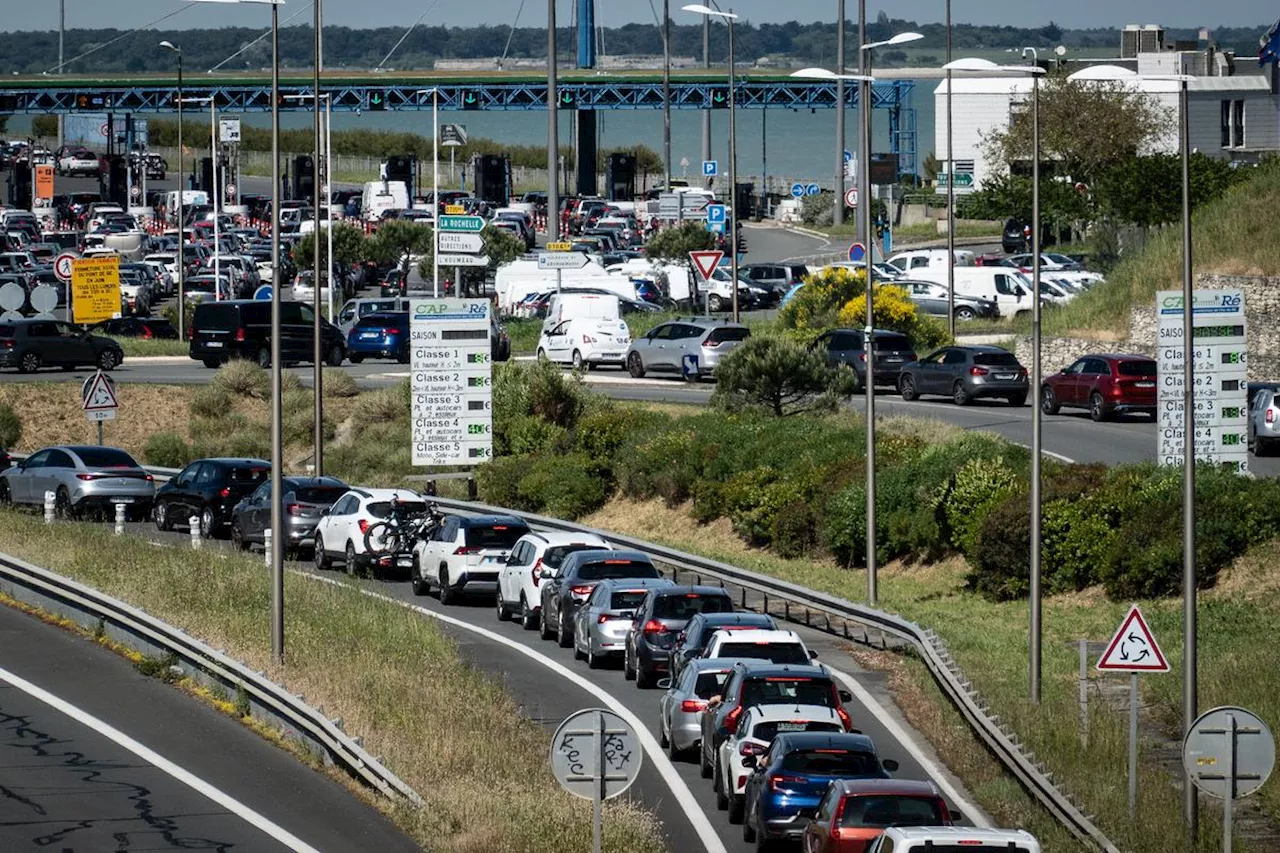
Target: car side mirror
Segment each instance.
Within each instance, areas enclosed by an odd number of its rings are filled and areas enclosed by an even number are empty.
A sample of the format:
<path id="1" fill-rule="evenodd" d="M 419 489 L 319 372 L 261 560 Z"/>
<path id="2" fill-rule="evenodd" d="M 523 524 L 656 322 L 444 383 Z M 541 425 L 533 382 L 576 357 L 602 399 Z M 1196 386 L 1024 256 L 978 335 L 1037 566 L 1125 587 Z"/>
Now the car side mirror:
<path id="1" fill-rule="evenodd" d="M 948 812 L 952 823 L 958 824 L 964 821 L 964 814 L 958 810 L 952 807 L 948 807 Z"/>
<path id="2" fill-rule="evenodd" d="M 672 679 L 668 677 L 658 679 L 657 686 L 660 689 L 670 689 L 672 685 Z"/>
<path id="3" fill-rule="evenodd" d="M 847 703 L 853 701 L 853 696 L 851 692 L 847 690 L 842 689 L 837 692 L 841 703 Z"/>
<path id="4" fill-rule="evenodd" d="M 813 650 L 809 650 L 808 655 L 810 659 L 817 659 L 818 655 L 817 651 Z"/>
<path id="5" fill-rule="evenodd" d="M 889 772 L 896 772 L 899 768 L 899 764 L 896 760 L 890 759 L 885 759 L 881 762 L 884 769 Z"/>
<path id="6" fill-rule="evenodd" d="M 742 758 L 742 764 L 746 767 L 754 770 L 758 764 L 758 759 L 756 755 L 752 754 L 748 754 Z"/>
<path id="7" fill-rule="evenodd" d="M 555 576 L 555 570 L 547 568 L 543 568 L 539 574 L 540 579 L 547 580 L 553 579 Z"/>
<path id="8" fill-rule="evenodd" d="M 320 512 L 321 516 L 329 516 L 331 512 L 331 508 L 326 507 Z"/>

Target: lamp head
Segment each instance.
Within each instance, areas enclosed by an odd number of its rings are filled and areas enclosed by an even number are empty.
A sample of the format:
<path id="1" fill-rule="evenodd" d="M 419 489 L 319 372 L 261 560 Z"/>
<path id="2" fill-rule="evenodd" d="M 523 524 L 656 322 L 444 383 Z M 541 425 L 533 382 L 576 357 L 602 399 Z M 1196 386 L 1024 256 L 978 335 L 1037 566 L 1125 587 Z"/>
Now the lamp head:
<path id="1" fill-rule="evenodd" d="M 168 40 L 165 40 L 161 42 L 160 41 L 159 46 L 180 54 L 181 53 L 181 49 Z"/>
<path id="2" fill-rule="evenodd" d="M 896 45 L 920 40 L 924 38 L 923 34 L 915 32 L 905 32 L 894 35 L 885 42 L 886 45 Z"/>

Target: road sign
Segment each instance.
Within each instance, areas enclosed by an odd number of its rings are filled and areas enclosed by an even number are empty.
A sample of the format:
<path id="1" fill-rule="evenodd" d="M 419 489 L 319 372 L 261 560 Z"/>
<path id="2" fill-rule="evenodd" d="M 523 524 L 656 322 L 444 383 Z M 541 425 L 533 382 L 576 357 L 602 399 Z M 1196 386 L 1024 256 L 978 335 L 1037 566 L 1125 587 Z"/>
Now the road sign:
<path id="1" fill-rule="evenodd" d="M 689 255 L 694 266 L 704 281 L 709 281 L 715 269 L 720 263 L 725 254 L 721 251 L 691 251 Z"/>
<path id="2" fill-rule="evenodd" d="M 1133 604 L 1096 666 L 1099 671 L 1144 673 L 1151 672 L 1168 672 L 1170 667 L 1145 621 L 1137 605 Z"/>
<path id="3" fill-rule="evenodd" d="M 1227 466 L 1241 474 L 1249 470 L 1247 412 L 1248 353 L 1244 295 L 1239 289 L 1193 291 L 1193 383 L 1194 450 L 1196 461 Z M 1181 466 L 1185 436 L 1184 353 L 1182 291 L 1161 291 L 1157 293 L 1157 349 L 1158 461 L 1160 465 Z"/>
<path id="4" fill-rule="evenodd" d="M 410 302 L 411 331 L 412 463 L 418 466 L 475 465 L 492 459 L 491 375 L 490 302 L 485 299 L 420 299 Z"/>
<path id="5" fill-rule="evenodd" d="M 855 188 L 850 188 L 845 192 L 844 199 L 846 207 L 856 208 L 858 204 L 858 190 Z"/>
<path id="6" fill-rule="evenodd" d="M 620 716 L 603 709 L 589 709 L 572 714 L 561 723 L 551 740 L 550 761 L 553 774 L 566 791 L 582 799 L 601 800 L 617 797 L 626 791 L 636 779 L 642 765 L 643 750 L 635 732 Z"/>
<path id="7" fill-rule="evenodd" d="M 725 205 L 721 204 L 708 204 L 706 208 L 706 214 L 708 223 L 714 225 L 724 225 L 727 220 L 727 209 Z"/>
<path id="8" fill-rule="evenodd" d="M 806 191 L 806 185 L 800 182 L 792 183 L 791 190 L 791 195 L 795 198 L 800 198 L 804 196 Z"/>
<path id="9" fill-rule="evenodd" d="M 546 253 L 538 255 L 538 269 L 547 270 L 581 269 L 589 263 L 589 259 L 584 253 Z"/>
<path id="10" fill-rule="evenodd" d="M 703 177 L 713 177 L 718 175 L 718 161 L 712 160 L 703 161 Z"/>
<path id="11" fill-rule="evenodd" d="M 237 186 L 233 183 L 229 183 L 224 188 L 224 199 L 234 199 L 237 193 Z"/>
<path id="12" fill-rule="evenodd" d="M 849 163 L 853 160 L 853 155 L 851 151 L 846 148 L 843 152 L 843 160 L 845 163 Z"/>
<path id="13" fill-rule="evenodd" d="M 548 242 L 545 247 L 546 251 L 551 252 L 568 252 L 572 251 L 572 243 L 568 242 Z"/>
<path id="14" fill-rule="evenodd" d="M 440 144 L 444 147 L 450 147 L 463 146 L 469 141 L 465 125 L 455 124 L 442 124 L 440 127 Z"/>
<path id="15" fill-rule="evenodd" d="M 35 168 L 35 178 L 36 198 L 43 200 L 52 200 L 54 193 L 54 167 L 50 165 L 37 165 Z"/>
<path id="16" fill-rule="evenodd" d="M 219 119 L 219 141 L 225 143 L 239 143 L 241 140 L 241 123 L 240 119 Z"/>
<path id="17" fill-rule="evenodd" d="M 130 198 L 135 199 L 135 200 L 141 197 L 141 186 L 134 184 L 136 185 L 131 186 L 129 192 Z"/>
<path id="18" fill-rule="evenodd" d="M 438 251 L 445 252 L 476 253 L 483 251 L 483 238 L 478 234 L 441 231 L 438 235 Z"/>
<path id="19" fill-rule="evenodd" d="M 52 315 L 58 304 L 58 290 L 51 284 L 40 284 L 33 289 L 30 294 L 30 302 L 35 311 L 42 315 Z"/>
<path id="20" fill-rule="evenodd" d="M 708 197 L 702 194 L 680 193 L 671 192 L 659 194 L 659 211 L 658 215 L 660 219 L 703 219 L 706 215 L 706 209 L 709 205 Z"/>
<path id="21" fill-rule="evenodd" d="M 849 261 L 854 262 L 863 262 L 866 258 L 866 248 L 861 242 L 854 242 L 850 244 L 847 254 Z"/>
<path id="22" fill-rule="evenodd" d="M 973 187 L 974 183 L 974 176 L 972 172 L 968 171 L 957 171 L 955 185 L 956 189 L 969 189 Z M 946 188 L 948 183 L 949 177 L 948 172 L 940 172 L 937 176 L 937 180 L 939 188 Z"/>
<path id="23" fill-rule="evenodd" d="M 119 273 L 119 256 L 75 259 L 72 263 L 72 303 L 74 315 L 73 322 L 80 324 L 92 324 L 120 316 L 121 304 Z"/>
<path id="24" fill-rule="evenodd" d="M 272 298 L 272 285 L 262 285 L 256 289 L 253 295 L 253 299 L 259 301 L 270 301 Z"/>
<path id="25" fill-rule="evenodd" d="M 76 260 L 78 256 L 69 252 L 63 252 L 56 257 L 53 266 L 56 277 L 63 282 L 70 282 L 72 278 L 72 262 Z"/>
<path id="26" fill-rule="evenodd" d="M 805 194 L 811 196 L 818 195 L 822 192 L 820 186 L 816 183 L 809 183 L 805 189 Z"/>
<path id="27" fill-rule="evenodd" d="M 471 233 L 479 233 L 484 227 L 484 220 L 481 216 L 458 215 L 442 215 L 440 218 L 439 227 L 441 231 L 447 231 Z"/>
<path id="28" fill-rule="evenodd" d="M 0 287 L 0 308 L 7 312 L 19 312 L 26 302 L 26 292 L 23 286 L 15 282 L 10 281 Z"/>
<path id="29" fill-rule="evenodd" d="M 90 421 L 115 420 L 119 404 L 113 383 L 106 374 L 98 370 L 94 375 L 87 379 L 82 386 L 82 407 L 86 417 Z"/>
<path id="30" fill-rule="evenodd" d="M 1239 799 L 1255 793 L 1267 780 L 1275 767 L 1275 745 L 1273 735 L 1265 722 L 1252 713 L 1242 708 L 1227 706 L 1214 709 L 1203 714 L 1191 725 L 1184 739 L 1183 762 L 1187 775 L 1200 791 L 1220 799 Z"/>
<path id="31" fill-rule="evenodd" d="M 486 255 L 461 254 L 457 253 L 442 253 L 438 254 L 438 265 L 444 267 L 452 266 L 455 267 L 483 267 L 489 264 L 490 258 Z"/>
<path id="32" fill-rule="evenodd" d="M 458 204 L 446 204 L 444 210 L 444 214 L 457 215 L 465 214 L 465 206 Z"/>

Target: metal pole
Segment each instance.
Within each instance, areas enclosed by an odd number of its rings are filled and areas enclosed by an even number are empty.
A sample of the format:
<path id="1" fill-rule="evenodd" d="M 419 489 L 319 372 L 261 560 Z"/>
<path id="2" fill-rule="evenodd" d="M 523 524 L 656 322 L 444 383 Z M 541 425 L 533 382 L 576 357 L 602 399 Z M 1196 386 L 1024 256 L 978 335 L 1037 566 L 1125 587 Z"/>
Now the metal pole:
<path id="1" fill-rule="evenodd" d="M 947 248 L 948 252 L 947 269 L 948 325 L 950 338 L 954 339 L 956 332 L 954 274 L 954 260 L 955 256 L 954 237 L 955 226 L 954 217 L 954 190 L 955 178 L 954 173 L 952 108 L 953 94 L 953 73 L 948 69 L 946 78 L 947 84 L 946 109 L 946 161 L 947 187 Z M 946 0 L 945 8 L 946 26 L 946 63 L 952 62 L 952 31 L 951 0 Z"/>
<path id="2" fill-rule="evenodd" d="M 213 212 L 214 250 L 215 300 L 221 300 L 220 257 L 220 230 L 219 217 L 220 213 L 217 144 L 216 139 L 216 100 L 211 94 L 209 99 L 210 113 L 210 140 L 211 162 L 211 196 Z"/>
<path id="3" fill-rule="evenodd" d="M 671 67 L 670 54 L 670 0 L 663 0 L 663 36 L 664 58 L 663 96 L 665 184 L 664 191 L 670 192 L 671 186 L 672 159 L 671 144 L 671 113 L 670 109 L 671 101 L 670 78 Z M 549 208 L 549 215 L 554 213 Z"/>
<path id="4" fill-rule="evenodd" d="M 432 91 L 433 103 L 433 209 L 432 230 L 433 250 L 432 254 L 433 286 L 433 297 L 438 299 L 440 295 L 438 258 L 439 250 L 439 217 L 441 213 L 441 207 L 439 201 L 439 155 L 438 88 L 433 87 Z M 406 274 L 406 294 L 407 292 L 407 272 Z"/>
<path id="5" fill-rule="evenodd" d="M 731 213 L 729 248 L 731 253 L 732 299 L 732 315 L 734 323 L 739 322 L 738 234 L 739 222 L 736 193 L 736 104 L 735 85 L 734 17 L 727 17 L 729 41 L 729 161 L 729 201 Z M 734 14 L 730 8 L 730 15 Z"/>
<path id="6" fill-rule="evenodd" d="M 1184 601 L 1183 734 L 1188 733 L 1198 714 L 1197 677 L 1197 614 L 1195 505 L 1194 404 L 1193 317 L 1192 244 L 1190 200 L 1188 101 L 1188 83 L 1184 78 L 1180 90 L 1180 134 L 1182 181 L 1183 278 L 1184 438 L 1183 465 L 1183 594 Z M 1189 841 L 1193 844 L 1198 834 L 1198 803 L 1195 788 L 1189 778 L 1184 780 L 1184 815 Z"/>
<path id="7" fill-rule="evenodd" d="M 1128 804 L 1129 816 L 1132 821 L 1136 813 L 1137 797 L 1138 724 L 1139 688 L 1137 673 L 1131 673 L 1130 680 L 1130 705 L 1128 755 Z"/>
<path id="8" fill-rule="evenodd" d="M 183 116 L 182 111 L 183 89 L 183 58 L 181 49 L 178 49 L 178 127 L 177 142 L 178 146 L 177 221 L 178 234 L 176 255 L 177 259 L 177 312 L 179 335 L 186 335 L 185 316 L 185 269 L 184 240 L 184 217 L 183 213 L 185 186 L 185 177 L 183 157 Z"/>
<path id="9" fill-rule="evenodd" d="M 597 711 L 595 715 L 596 730 L 595 735 L 596 758 L 595 777 L 593 789 L 593 853 L 602 853 L 602 805 L 605 793 L 606 775 L 605 760 L 604 756 L 606 739 L 605 721 L 603 713 Z"/>
<path id="10" fill-rule="evenodd" d="M 1226 735 L 1228 739 L 1227 762 L 1224 775 L 1227 783 L 1227 795 L 1224 799 L 1223 828 L 1223 853 L 1231 853 L 1233 841 L 1233 810 L 1236 791 L 1236 734 L 1237 730 L 1235 714 L 1228 713 Z"/>
<path id="11" fill-rule="evenodd" d="M 322 373 L 323 362 L 322 325 L 320 293 L 321 249 L 318 229 L 320 223 L 321 185 L 318 179 L 321 162 L 321 135 L 320 94 L 322 9 L 320 0 L 313 2 L 313 132 L 314 137 L 312 170 L 313 178 L 313 349 L 313 474 L 318 477 L 323 475 L 324 436 L 322 418 L 323 414 Z M 324 272 L 331 293 L 334 285 L 331 264 Z M 326 172 L 326 183 L 330 178 Z"/>
<path id="12" fill-rule="evenodd" d="M 837 9 L 837 34 L 836 67 L 835 72 L 838 76 L 836 82 L 836 153 L 835 197 L 833 207 L 833 224 L 838 226 L 844 223 L 844 164 L 843 153 L 845 149 L 845 82 L 843 78 L 845 71 L 845 39 L 846 7 L 845 0 L 838 0 Z"/>
<path id="13" fill-rule="evenodd" d="M 761 109 L 762 120 L 761 133 L 762 172 L 761 189 L 761 201 L 764 208 L 763 216 L 770 216 L 770 200 L 768 188 L 767 153 L 767 105 Z"/>
<path id="14" fill-rule="evenodd" d="M 560 233 L 558 179 L 557 173 L 558 161 L 558 110 L 556 41 L 556 19 L 555 0 L 548 0 L 548 22 L 547 45 L 548 60 L 547 73 L 547 95 L 548 115 L 547 148 L 548 190 L 547 215 L 547 230 L 548 240 L 555 241 L 559 239 Z"/>
<path id="15" fill-rule="evenodd" d="M 279 96 L 279 46 L 278 5 L 272 3 L 272 196 L 271 231 L 273 272 L 271 326 L 271 379 L 272 401 L 271 436 L 271 530 L 284 531 L 282 504 L 283 445 L 282 438 L 282 387 L 280 241 Z M 277 534 L 271 542 L 272 585 L 271 590 L 271 620 L 272 656 L 278 664 L 284 664 L 284 575 L 283 570 L 285 537 Z"/>
<path id="16" fill-rule="evenodd" d="M 333 207 L 331 129 L 331 98 L 326 92 L 325 99 L 325 189 L 327 208 L 327 224 L 326 228 L 328 269 L 332 270 L 333 264 Z M 332 283 L 328 290 L 328 321 L 332 324 L 334 316 L 334 290 Z"/>
<path id="17" fill-rule="evenodd" d="M 871 149 L 872 87 L 870 80 L 859 81 L 860 111 L 862 115 L 862 127 L 859 201 L 862 213 L 862 226 L 867 239 L 865 243 L 865 277 L 866 311 L 864 351 L 867 357 L 865 378 L 866 422 L 866 539 L 867 595 L 869 605 L 876 606 L 878 596 L 877 572 L 875 429 L 875 357 L 872 270 L 874 248 L 870 241 L 872 230 L 872 206 L 870 176 Z M 862 74 L 869 78 L 872 70 L 871 51 L 860 48 Z M 860 5 L 860 39 L 865 33 L 865 0 Z"/>
<path id="18" fill-rule="evenodd" d="M 1079 655 L 1079 700 L 1081 724 L 1080 729 L 1081 745 L 1083 749 L 1088 747 L 1088 730 L 1089 726 L 1088 709 L 1088 661 L 1087 640 L 1083 638 L 1078 641 Z"/>
<path id="19" fill-rule="evenodd" d="M 104 445 L 103 427 L 103 423 L 100 419 L 97 423 L 97 441 L 99 447 Z"/>
<path id="20" fill-rule="evenodd" d="M 711 159 L 711 111 L 707 109 L 702 111 L 702 160 L 705 162 Z M 705 71 L 710 69 L 710 18 L 704 15 L 703 22 L 702 42 L 703 60 L 702 64 Z M 709 181 L 712 179 L 703 179 Z"/>
<path id="21" fill-rule="evenodd" d="M 64 74 L 64 47 L 65 25 L 65 0 L 60 0 L 59 30 L 58 51 L 58 66 L 57 71 L 59 75 Z M 64 119 L 64 114 L 58 113 L 58 142 L 59 146 L 65 144 Z"/>
<path id="22" fill-rule="evenodd" d="M 1040 239 L 1040 195 L 1038 74 L 1033 73 L 1032 112 L 1032 205 L 1033 209 L 1032 262 L 1033 359 L 1032 368 L 1032 427 L 1030 533 L 1030 631 L 1029 686 L 1030 701 L 1038 705 L 1041 700 L 1042 629 L 1041 624 L 1042 597 L 1041 593 L 1042 475 L 1042 416 L 1039 400 L 1042 367 L 1041 358 Z"/>

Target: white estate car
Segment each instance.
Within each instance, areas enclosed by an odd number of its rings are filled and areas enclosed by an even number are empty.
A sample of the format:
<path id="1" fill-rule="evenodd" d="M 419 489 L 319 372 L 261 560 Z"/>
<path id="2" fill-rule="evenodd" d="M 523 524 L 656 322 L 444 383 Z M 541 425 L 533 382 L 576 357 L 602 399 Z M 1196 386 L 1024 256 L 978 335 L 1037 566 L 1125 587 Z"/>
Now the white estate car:
<path id="1" fill-rule="evenodd" d="M 525 630 L 532 630 L 538 626 L 541 597 L 541 581 L 553 576 L 567 555 L 580 550 L 608 549 L 612 547 L 605 539 L 591 534 L 551 532 L 527 532 L 515 543 L 505 564 L 501 567 L 498 580 L 497 613 L 500 622 L 517 615 Z"/>
<path id="2" fill-rule="evenodd" d="M 846 732 L 845 726 L 835 710 L 826 706 L 805 704 L 769 704 L 753 706 L 744 711 L 737 727 L 719 746 L 715 761 L 715 788 L 718 808 L 727 809 L 730 823 L 741 824 L 744 813 L 746 781 L 753 770 L 744 764 L 745 757 L 764 755 L 776 734 L 794 732 Z"/>
<path id="3" fill-rule="evenodd" d="M 496 592 L 499 574 L 515 544 L 530 529 L 524 521 L 509 515 L 470 516 L 447 515 L 429 539 L 417 541 L 413 550 L 411 574 L 412 587 L 415 595 L 425 595 L 433 588 L 439 589 L 441 604 L 455 603 L 460 596 L 469 592 Z"/>
<path id="4" fill-rule="evenodd" d="M 358 567 L 370 564 L 372 559 L 365 546 L 365 532 L 373 523 L 390 517 L 393 499 L 409 515 L 427 513 L 427 502 L 417 493 L 407 489 L 352 488 L 341 497 L 321 517 L 315 529 L 315 565 L 318 570 L 330 569 L 335 559 L 341 562 L 348 573 L 354 573 Z M 376 568 L 409 568 L 413 557 L 407 553 L 379 558 Z"/>
<path id="5" fill-rule="evenodd" d="M 624 366 L 626 354 L 631 342 L 629 327 L 620 319 L 575 318 L 562 321 L 540 336 L 537 351 L 537 356 L 555 362 L 572 364 L 574 368 L 591 367 L 602 364 L 612 364 L 620 367 Z"/>
<path id="6" fill-rule="evenodd" d="M 706 658 L 737 658 L 766 660 L 776 664 L 809 665 L 818 654 L 809 650 L 796 632 L 787 630 L 761 630 L 718 630 L 713 633 L 702 656 Z"/>

